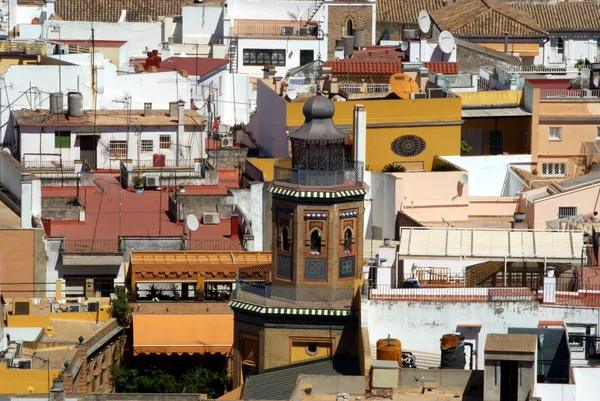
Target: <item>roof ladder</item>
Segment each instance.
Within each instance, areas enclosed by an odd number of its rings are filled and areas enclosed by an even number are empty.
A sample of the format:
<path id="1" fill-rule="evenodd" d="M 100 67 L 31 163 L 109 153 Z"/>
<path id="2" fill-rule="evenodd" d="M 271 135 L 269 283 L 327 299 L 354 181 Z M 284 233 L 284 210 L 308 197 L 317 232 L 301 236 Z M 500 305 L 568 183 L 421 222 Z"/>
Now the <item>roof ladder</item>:
<path id="1" fill-rule="evenodd" d="M 230 48 L 229 52 L 230 66 L 230 73 L 236 74 L 238 71 L 238 38 L 233 36 L 230 40 Z"/>
<path id="2" fill-rule="evenodd" d="M 315 0 L 313 3 L 300 18 L 302 27 L 307 27 L 312 19 L 316 14 L 325 1 L 323 0 Z"/>

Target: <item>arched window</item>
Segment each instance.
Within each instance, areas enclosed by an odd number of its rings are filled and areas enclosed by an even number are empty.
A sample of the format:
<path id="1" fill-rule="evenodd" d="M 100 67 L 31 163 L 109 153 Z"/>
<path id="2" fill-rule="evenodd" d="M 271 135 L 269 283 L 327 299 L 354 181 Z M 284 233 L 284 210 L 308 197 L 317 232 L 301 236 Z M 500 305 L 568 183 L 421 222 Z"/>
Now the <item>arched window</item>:
<path id="1" fill-rule="evenodd" d="M 344 253 L 351 253 L 352 233 L 350 228 L 347 228 L 344 233 Z"/>
<path id="2" fill-rule="evenodd" d="M 348 18 L 346 28 L 346 35 L 348 36 L 352 36 L 353 34 L 353 22 L 351 18 Z"/>
<path id="3" fill-rule="evenodd" d="M 289 236 L 288 229 L 285 225 L 282 229 L 282 249 L 284 252 L 288 252 L 289 250 Z"/>
<path id="4" fill-rule="evenodd" d="M 316 253 L 321 253 L 321 234 L 318 229 L 317 231 L 316 228 L 311 234 L 310 240 L 311 248 L 311 252 Z"/>

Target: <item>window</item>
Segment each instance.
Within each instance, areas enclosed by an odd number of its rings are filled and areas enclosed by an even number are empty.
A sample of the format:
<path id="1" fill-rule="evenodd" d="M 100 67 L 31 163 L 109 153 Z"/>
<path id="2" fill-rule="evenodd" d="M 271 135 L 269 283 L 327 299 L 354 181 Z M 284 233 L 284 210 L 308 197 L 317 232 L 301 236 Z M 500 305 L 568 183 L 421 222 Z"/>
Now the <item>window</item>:
<path id="1" fill-rule="evenodd" d="M 567 167 L 566 163 L 542 163 L 542 176 L 551 177 L 563 177 L 567 175 Z"/>
<path id="2" fill-rule="evenodd" d="M 69 131 L 55 131 L 54 136 L 55 134 L 55 148 L 57 149 L 70 148 L 71 146 L 71 132 Z"/>
<path id="3" fill-rule="evenodd" d="M 115 140 L 111 140 L 109 143 L 110 154 L 110 158 L 113 159 L 125 159 L 127 156 L 127 141 Z"/>
<path id="4" fill-rule="evenodd" d="M 564 55 L 564 40 L 561 38 L 557 38 L 556 47 L 556 54 L 562 55 L 563 53 Z"/>
<path id="5" fill-rule="evenodd" d="M 300 50 L 300 66 L 302 66 L 310 63 L 314 61 L 314 50 Z"/>
<path id="6" fill-rule="evenodd" d="M 600 139 L 600 127 L 596 127 L 596 140 L 599 141 Z"/>
<path id="7" fill-rule="evenodd" d="M 316 228 L 311 234 L 310 240 L 311 252 L 312 253 L 320 254 L 321 252 L 321 234 Z"/>
<path id="8" fill-rule="evenodd" d="M 559 207 L 558 210 L 558 217 L 561 218 L 565 218 L 572 217 L 577 215 L 577 207 Z"/>
<path id="9" fill-rule="evenodd" d="M 152 153 L 153 151 L 153 140 L 141 140 L 140 146 L 141 148 L 141 152 L 144 153 Z"/>
<path id="10" fill-rule="evenodd" d="M 351 18 L 349 18 L 346 25 L 346 35 L 348 36 L 352 36 L 353 34 L 353 22 Z"/>
<path id="11" fill-rule="evenodd" d="M 579 352 L 584 351 L 584 340 L 585 334 L 583 333 L 569 333 L 569 345 L 570 351 L 574 352 L 572 351 Z"/>
<path id="12" fill-rule="evenodd" d="M 171 145 L 171 139 L 170 135 L 160 135 L 159 139 L 160 141 L 160 149 L 170 149 Z"/>
<path id="13" fill-rule="evenodd" d="M 256 49 L 244 49 L 243 54 L 243 65 L 254 65 L 261 66 L 268 65 L 281 66 L 285 66 L 286 58 L 285 50 L 278 50 Z"/>
<path id="14" fill-rule="evenodd" d="M 351 253 L 352 233 L 350 228 L 347 228 L 344 233 L 344 253 Z"/>
<path id="15" fill-rule="evenodd" d="M 289 250 L 289 237 L 288 228 L 284 226 L 282 229 L 282 249 L 284 252 L 288 252 Z"/>
<path id="16" fill-rule="evenodd" d="M 561 141 L 562 139 L 562 127 L 550 127 L 549 130 L 549 140 L 552 141 Z"/>

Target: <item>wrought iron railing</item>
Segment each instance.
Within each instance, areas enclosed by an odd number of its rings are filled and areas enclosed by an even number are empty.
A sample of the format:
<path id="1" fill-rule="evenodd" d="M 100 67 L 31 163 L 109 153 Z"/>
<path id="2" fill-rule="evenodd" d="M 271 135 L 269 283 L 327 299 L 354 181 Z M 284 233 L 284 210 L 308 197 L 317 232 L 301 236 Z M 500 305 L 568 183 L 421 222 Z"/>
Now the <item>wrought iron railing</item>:
<path id="1" fill-rule="evenodd" d="M 339 83 L 339 89 L 340 89 L 347 93 L 390 93 L 390 85 L 386 83 L 364 83 L 346 82 Z"/>
<path id="2" fill-rule="evenodd" d="M 97 254 L 116 253 L 120 253 L 119 240 L 100 240 L 64 240 L 62 248 L 62 253 L 78 253 L 85 254 L 92 253 Z"/>
<path id="3" fill-rule="evenodd" d="M 363 162 L 357 162 L 349 160 L 345 161 L 342 168 L 338 169 L 324 169 L 320 170 L 292 168 L 291 159 L 279 159 L 274 166 L 274 182 L 276 185 L 294 188 L 309 188 L 324 189 L 329 188 L 336 189 L 360 187 L 363 185 Z"/>
<path id="4" fill-rule="evenodd" d="M 193 161 L 186 159 L 180 159 L 178 164 L 176 159 L 167 159 L 160 162 L 155 162 L 151 160 L 141 160 L 137 161 L 137 160 L 133 162 L 133 167 L 137 169 L 140 168 L 158 168 L 156 169 L 165 168 L 187 168 L 194 167 L 195 163 Z M 161 167 L 161 164 L 165 165 Z"/>
<path id="5" fill-rule="evenodd" d="M 235 290 L 232 299 L 266 307 L 315 308 L 351 309 L 354 295 L 354 288 L 303 287 L 267 285 L 243 282 L 238 282 Z"/>

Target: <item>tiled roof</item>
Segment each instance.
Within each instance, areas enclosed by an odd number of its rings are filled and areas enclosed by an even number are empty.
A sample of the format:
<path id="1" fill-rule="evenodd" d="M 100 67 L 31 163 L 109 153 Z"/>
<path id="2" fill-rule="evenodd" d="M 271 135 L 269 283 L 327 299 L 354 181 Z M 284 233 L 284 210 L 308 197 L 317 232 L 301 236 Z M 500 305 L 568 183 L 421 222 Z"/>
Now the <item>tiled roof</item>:
<path id="1" fill-rule="evenodd" d="M 546 31 L 532 18 L 527 14 L 508 5 L 495 0 L 460 0 L 430 13 L 433 21 L 440 29 L 449 31 L 458 37 L 490 37 L 503 38 L 506 32 L 512 37 L 542 37 L 547 35 Z"/>
<path id="2" fill-rule="evenodd" d="M 261 374 L 248 377 L 243 390 L 242 400 L 288 400 L 292 395 L 299 375 L 303 374 L 318 375 L 359 375 L 358 363 L 355 359 L 344 356 L 337 357 L 327 357 L 296 363 L 278 368 L 266 370 Z"/>
<path id="3" fill-rule="evenodd" d="M 427 68 L 430 72 L 434 73 L 447 74 L 458 74 L 459 70 L 458 63 L 454 62 L 424 62 L 423 64 L 425 68 Z"/>
<path id="4" fill-rule="evenodd" d="M 126 19 L 127 22 L 142 22 L 157 21 L 159 17 L 181 15 L 183 4 L 188 2 L 185 0 L 106 0 L 100 1 L 78 0 L 56 0 L 55 7 L 55 14 L 63 20 L 77 21 L 116 22 L 119 20 L 122 10 L 127 10 Z"/>
<path id="5" fill-rule="evenodd" d="M 418 15 L 421 10 L 426 10 L 430 13 L 442 7 L 444 3 L 443 0 L 377 0 L 377 21 L 385 21 L 405 23 L 418 23 Z"/>
<path id="6" fill-rule="evenodd" d="M 511 7 L 527 13 L 541 26 L 548 31 L 560 32 L 571 31 L 600 31 L 600 6 L 598 3 L 589 1 L 579 1 L 575 2 L 563 2 L 551 4 L 541 4 L 519 3 L 511 4 Z"/>
<path id="7" fill-rule="evenodd" d="M 393 74 L 402 71 L 402 64 L 400 60 L 359 60 L 345 59 L 341 60 L 327 61 L 324 65 L 332 68 L 332 73 L 337 74 L 343 73 L 358 74 Z"/>
<path id="8" fill-rule="evenodd" d="M 203 58 L 171 57 L 161 61 L 160 65 L 161 71 L 162 69 L 174 71 L 175 70 L 179 71 L 183 70 L 187 71 L 190 75 L 201 77 L 203 77 L 217 70 L 221 69 L 229 63 L 228 59 Z"/>

